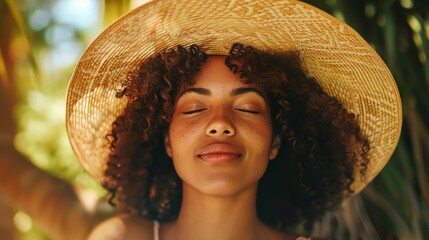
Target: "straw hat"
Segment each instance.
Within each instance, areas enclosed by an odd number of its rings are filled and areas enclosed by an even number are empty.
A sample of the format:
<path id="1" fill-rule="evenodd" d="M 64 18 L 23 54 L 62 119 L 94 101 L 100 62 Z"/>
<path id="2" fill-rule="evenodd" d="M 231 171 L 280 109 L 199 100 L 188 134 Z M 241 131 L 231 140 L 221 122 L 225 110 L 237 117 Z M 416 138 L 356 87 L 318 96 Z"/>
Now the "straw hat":
<path id="1" fill-rule="evenodd" d="M 358 115 L 361 128 L 370 141 L 369 163 L 367 173 L 367 181 L 363 182 L 358 179 L 352 187 L 357 193 L 381 171 L 391 156 L 397 144 L 400 134 L 402 114 L 400 96 L 392 75 L 382 60 L 368 43 L 350 27 L 317 8 L 302 2 L 291 0 L 238 0 L 234 1 L 218 0 L 205 1 L 197 0 L 161 0 L 151 2 L 133 10 L 115 22 L 99 35 L 86 50 L 79 61 L 70 82 L 67 93 L 67 128 L 71 144 L 81 164 L 88 173 L 98 180 L 102 178 L 109 152 L 109 145 L 105 136 L 111 129 L 111 124 L 125 107 L 127 99 L 115 98 L 116 89 L 129 71 L 134 68 L 139 61 L 153 54 L 158 50 L 181 45 L 199 44 L 209 54 L 226 55 L 232 44 L 238 42 L 263 50 L 274 53 L 298 51 L 308 74 L 316 79 L 328 94 L 336 97 L 350 111 Z"/>

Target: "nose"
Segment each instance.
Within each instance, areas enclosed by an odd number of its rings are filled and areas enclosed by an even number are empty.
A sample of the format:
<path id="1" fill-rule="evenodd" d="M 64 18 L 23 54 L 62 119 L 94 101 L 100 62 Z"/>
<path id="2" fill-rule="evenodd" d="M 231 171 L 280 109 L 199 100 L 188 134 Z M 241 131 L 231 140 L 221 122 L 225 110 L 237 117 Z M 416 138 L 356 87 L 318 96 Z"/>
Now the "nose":
<path id="1" fill-rule="evenodd" d="M 230 137 L 235 135 L 236 131 L 234 126 L 232 123 L 230 118 L 224 113 L 213 117 L 207 126 L 206 130 L 206 134 L 207 136 L 216 137 Z"/>

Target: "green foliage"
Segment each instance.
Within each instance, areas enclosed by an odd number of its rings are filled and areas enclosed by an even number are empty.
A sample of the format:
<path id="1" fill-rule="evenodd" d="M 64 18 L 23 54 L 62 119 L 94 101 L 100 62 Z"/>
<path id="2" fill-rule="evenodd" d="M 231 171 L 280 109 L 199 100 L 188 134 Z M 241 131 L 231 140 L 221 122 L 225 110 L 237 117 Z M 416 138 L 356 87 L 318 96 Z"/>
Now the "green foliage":
<path id="1" fill-rule="evenodd" d="M 325 220 L 324 226 L 335 224 L 346 229 L 329 235 L 339 239 L 429 239 L 429 232 L 425 226 L 429 226 L 429 188 L 428 184 L 429 164 L 429 123 L 425 118 L 429 113 L 429 2 L 421 0 L 384 0 L 380 1 L 372 0 L 357 1 L 335 0 L 327 1 L 325 6 L 321 5 L 319 1 L 311 1 L 306 2 L 319 4 L 324 9 L 349 24 L 363 36 L 376 50 L 381 56 L 389 67 L 399 87 L 403 104 L 403 112 L 404 116 L 403 129 L 399 144 L 389 163 L 381 173 L 360 195 L 344 205 L 344 211 L 334 216 L 328 216 Z M 362 198 L 364 207 L 358 211 L 353 211 L 352 206 Z M 351 218 L 351 225 L 340 224 Z M 365 214 L 370 218 L 362 218 Z"/>
<path id="2" fill-rule="evenodd" d="M 338 0 L 305 0 L 311 4 L 316 5 L 352 26 L 376 49 L 391 70 L 399 86 L 403 103 L 404 122 L 402 135 L 397 149 L 388 164 L 382 172 L 361 194 L 346 202 L 342 211 L 330 214 L 316 226 L 314 233 L 339 239 L 429 239 L 429 201 L 428 175 L 429 171 L 429 123 L 425 117 L 429 114 L 429 3 L 425 0 L 364 0 L 360 1 Z M 6 6 L 11 13 L 18 27 L 15 43 L 26 45 L 29 50 L 27 57 L 17 63 L 15 80 L 20 90 L 20 102 L 16 112 L 19 123 L 19 131 L 15 142 L 18 149 L 30 157 L 36 165 L 72 183 L 82 185 L 100 193 L 99 187 L 81 170 L 72 153 L 66 135 L 64 122 L 65 90 L 73 66 L 52 69 L 41 66 L 42 60 L 54 46 L 46 40 L 46 33 L 59 24 L 52 20 L 43 28 L 36 30 L 29 28 L 29 16 L 41 7 L 48 8 L 57 1 L 41 0 L 35 2 L 6 0 L 5 4 L 0 1 L 0 7 Z M 128 9 L 129 1 L 111 1 L 106 1 L 105 23 L 109 23 Z M 72 29 L 74 41 L 86 46 L 87 31 Z M 6 69 L 4 59 L 0 54 L 0 78 L 4 79 Z M 11 49 L 17 50 L 20 46 Z"/>
<path id="3" fill-rule="evenodd" d="M 56 34 L 63 40 L 76 43 L 82 47 L 76 49 L 82 52 L 86 43 L 84 36 L 88 35 L 82 29 L 57 21 L 51 10 L 60 0 L 55 1 L 51 0 L 25 1 L 5 0 L 0 2 L 0 18 L 5 21 L 9 15 L 11 25 L 3 25 L 11 29 L 1 29 L 12 33 L 9 39 L 2 38 L 0 42 L 9 41 L 5 45 L 10 46 L 7 53 L 3 51 L 0 57 L 0 76 L 2 80 L 8 80 L 8 76 L 12 76 L 13 85 L 17 85 L 18 102 L 15 111 L 17 122 L 18 132 L 14 141 L 15 147 L 30 159 L 34 164 L 50 173 L 71 183 L 78 188 L 87 188 L 101 196 L 106 193 L 97 183 L 82 170 L 72 152 L 67 136 L 65 126 L 65 94 L 69 78 L 72 72 L 74 64 L 56 67 L 51 55 L 57 43 L 52 41 L 52 36 Z M 30 228 L 20 229 L 20 239 L 48 239 L 33 223 Z M 41 16 L 34 15 L 39 11 L 48 20 L 44 26 L 36 29 L 31 26 L 32 21 L 39 21 Z M 73 63 L 77 61 L 78 53 L 74 55 L 65 55 L 64 58 L 74 58 Z M 68 40 L 64 38 L 63 33 L 71 33 Z M 15 218 L 15 224 L 19 224 L 20 218 Z M 10 54 L 10 58 L 5 58 L 6 54 Z M 55 33 L 59 29 L 63 32 Z M 11 66 L 8 70 L 5 66 Z M 14 72 L 5 72 L 10 70 Z"/>
<path id="4" fill-rule="evenodd" d="M 15 44 L 11 51 L 21 51 L 21 49 L 28 49 L 27 58 L 18 59 L 14 70 L 15 82 L 19 91 L 19 101 L 15 112 L 18 122 L 18 133 L 15 139 L 15 146 L 39 167 L 46 170 L 52 174 L 75 183 L 77 178 L 83 184 L 99 190 L 96 183 L 84 173 L 74 157 L 68 141 L 65 126 L 65 96 L 68 80 L 71 75 L 73 65 L 55 68 L 49 64 L 49 53 L 54 47 L 49 41 L 51 28 L 60 25 L 53 17 L 49 15 L 50 23 L 43 28 L 35 30 L 30 28 L 30 15 L 43 8 L 51 7 L 58 1 L 39 1 L 37 6 L 23 1 L 7 1 L 7 5 L 19 30 L 13 40 Z M 73 26 L 61 26 L 68 27 L 73 32 L 72 41 L 82 42 L 78 29 Z"/>

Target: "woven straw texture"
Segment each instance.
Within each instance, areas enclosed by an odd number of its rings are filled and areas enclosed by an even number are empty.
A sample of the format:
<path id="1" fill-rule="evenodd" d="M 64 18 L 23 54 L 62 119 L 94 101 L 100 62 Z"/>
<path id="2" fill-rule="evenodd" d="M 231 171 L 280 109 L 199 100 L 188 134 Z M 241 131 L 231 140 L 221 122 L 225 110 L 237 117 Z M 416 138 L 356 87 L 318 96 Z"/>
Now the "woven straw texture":
<path id="1" fill-rule="evenodd" d="M 109 150 L 109 146 L 105 136 L 110 131 L 112 122 L 123 110 L 127 100 L 114 98 L 116 89 L 129 71 L 135 67 L 137 62 L 151 55 L 158 50 L 179 45 L 199 44 L 210 54 L 226 55 L 232 44 L 238 42 L 274 53 L 282 53 L 290 51 L 298 51 L 308 74 L 316 79 L 329 95 L 336 96 L 346 108 L 358 115 L 362 130 L 369 139 L 371 145 L 368 178 L 363 182 L 358 178 L 352 188 L 358 192 L 381 171 L 393 153 L 400 135 L 402 115 L 400 97 L 395 82 L 385 64 L 371 47 L 353 29 L 317 8 L 298 1 L 236 0 L 212 0 L 208 1 L 194 0 L 154 1 L 135 9 L 118 20 L 101 33 L 86 50 L 77 65 L 68 87 L 67 102 L 67 128 L 72 146 L 80 162 L 86 171 L 99 181 L 102 177 Z"/>

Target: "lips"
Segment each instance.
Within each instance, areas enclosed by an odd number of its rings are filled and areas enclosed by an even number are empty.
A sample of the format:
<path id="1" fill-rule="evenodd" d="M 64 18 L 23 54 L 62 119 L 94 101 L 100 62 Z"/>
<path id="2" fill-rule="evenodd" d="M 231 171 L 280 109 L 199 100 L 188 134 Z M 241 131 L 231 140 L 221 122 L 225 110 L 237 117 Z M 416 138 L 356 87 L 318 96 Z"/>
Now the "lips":
<path id="1" fill-rule="evenodd" d="M 241 158 L 242 154 L 242 153 L 239 148 L 233 145 L 226 143 L 212 143 L 202 148 L 197 154 L 198 158 L 204 161 L 215 163 L 226 163 L 231 162 L 240 158 Z"/>

